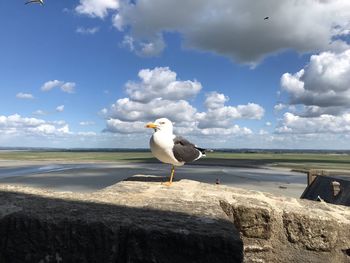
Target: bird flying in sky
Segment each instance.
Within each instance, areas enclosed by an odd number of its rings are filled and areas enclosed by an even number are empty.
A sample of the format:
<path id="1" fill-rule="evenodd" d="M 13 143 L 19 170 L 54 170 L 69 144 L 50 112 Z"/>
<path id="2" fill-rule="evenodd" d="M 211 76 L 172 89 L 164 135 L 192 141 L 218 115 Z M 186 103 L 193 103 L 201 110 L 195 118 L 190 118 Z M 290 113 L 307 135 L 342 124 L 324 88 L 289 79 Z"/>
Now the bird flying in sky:
<path id="1" fill-rule="evenodd" d="M 44 0 L 31 0 L 29 1 L 28 1 L 24 4 L 37 3 L 43 5 L 44 5 Z"/>
<path id="2" fill-rule="evenodd" d="M 267 16 L 263 19 L 266 20 L 270 19 L 269 18 L 269 16 Z"/>
<path id="3" fill-rule="evenodd" d="M 158 119 L 153 123 L 148 123 L 145 128 L 151 128 L 155 131 L 150 140 L 150 146 L 152 154 L 159 160 L 164 163 L 167 163 L 172 165 L 171 173 L 169 182 L 165 183 L 165 185 L 170 186 L 172 182 L 175 170 L 175 166 L 181 166 L 188 162 L 192 162 L 197 160 L 203 156 L 205 156 L 205 149 L 198 147 L 190 142 L 184 138 L 173 134 L 173 126 L 171 121 L 165 118 L 160 118 L 162 119 Z"/>

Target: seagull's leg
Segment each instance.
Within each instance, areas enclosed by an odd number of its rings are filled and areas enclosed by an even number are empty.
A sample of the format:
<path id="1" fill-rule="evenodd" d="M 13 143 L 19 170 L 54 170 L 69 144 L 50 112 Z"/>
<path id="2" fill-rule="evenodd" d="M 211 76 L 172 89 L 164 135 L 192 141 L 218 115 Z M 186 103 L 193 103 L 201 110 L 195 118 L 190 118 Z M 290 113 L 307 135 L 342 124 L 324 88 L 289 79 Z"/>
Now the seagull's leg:
<path id="1" fill-rule="evenodd" d="M 175 166 L 173 165 L 172 164 L 171 174 L 169 183 L 171 184 L 172 182 L 175 170 Z"/>
<path id="2" fill-rule="evenodd" d="M 175 170 L 175 166 L 173 164 L 172 166 L 171 173 L 169 182 L 164 183 L 164 185 L 169 186 L 173 183 L 172 182 Z"/>

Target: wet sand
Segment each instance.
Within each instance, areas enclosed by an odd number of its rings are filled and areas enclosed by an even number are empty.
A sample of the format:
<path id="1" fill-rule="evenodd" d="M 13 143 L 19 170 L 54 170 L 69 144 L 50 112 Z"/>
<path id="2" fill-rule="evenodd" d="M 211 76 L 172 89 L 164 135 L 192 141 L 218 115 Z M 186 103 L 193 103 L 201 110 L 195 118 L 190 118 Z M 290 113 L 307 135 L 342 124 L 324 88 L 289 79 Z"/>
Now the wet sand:
<path id="1" fill-rule="evenodd" d="M 96 163 L 90 162 L 78 163 L 74 162 L 66 163 L 51 161 L 0 161 L 0 183 L 12 184 L 46 188 L 58 191 L 89 192 L 95 191 L 119 182 L 137 174 L 152 175 L 158 176 L 159 182 L 167 180 L 167 177 L 170 173 L 170 166 L 159 163 Z M 222 184 L 252 190 L 267 192 L 280 195 L 299 198 L 306 186 L 306 175 L 302 173 L 292 172 L 287 169 L 263 167 L 251 168 L 253 167 L 233 167 L 209 165 L 186 165 L 176 169 L 175 178 L 175 182 L 182 179 L 189 179 L 207 183 L 214 184 L 218 181 Z"/>

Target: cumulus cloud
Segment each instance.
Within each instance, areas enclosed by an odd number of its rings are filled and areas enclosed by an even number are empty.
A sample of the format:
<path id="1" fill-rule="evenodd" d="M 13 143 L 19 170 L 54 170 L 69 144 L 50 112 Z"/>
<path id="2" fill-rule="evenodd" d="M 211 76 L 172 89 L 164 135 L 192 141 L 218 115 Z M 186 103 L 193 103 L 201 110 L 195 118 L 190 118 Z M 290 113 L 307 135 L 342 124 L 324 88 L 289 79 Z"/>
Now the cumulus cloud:
<path id="1" fill-rule="evenodd" d="M 51 90 L 56 87 L 58 87 L 62 85 L 63 85 L 64 82 L 56 80 L 50 80 L 52 81 L 48 81 L 43 84 L 41 88 L 42 91 L 47 91 Z"/>
<path id="2" fill-rule="evenodd" d="M 252 0 L 224 0 L 217 2 L 208 0 L 200 1 L 189 1 L 181 2 L 181 9 L 178 2 L 170 0 L 155 0 L 151 1 L 143 0 L 122 3 L 118 9 L 118 2 L 108 0 L 98 2 L 110 3 L 107 5 L 101 5 L 103 12 L 95 12 L 96 8 L 81 12 L 94 16 L 104 17 L 109 6 L 116 10 L 112 20 L 115 27 L 133 39 L 134 51 L 141 54 L 146 53 L 154 56 L 165 48 L 163 37 L 164 32 L 178 32 L 184 40 L 184 45 L 189 48 L 193 48 L 212 52 L 229 57 L 234 60 L 242 63 L 255 64 L 263 59 L 267 55 L 291 49 L 301 52 L 323 51 L 328 49 L 339 50 L 346 48 L 347 44 L 338 37 L 350 35 L 350 24 L 348 20 L 350 13 L 350 2 L 341 0 L 287 0 L 283 1 L 267 0 L 257 2 Z M 270 20 L 264 20 L 264 16 L 269 16 Z M 89 2 L 81 0 L 81 5 Z M 78 6 L 77 9 L 85 10 Z"/>
<path id="3" fill-rule="evenodd" d="M 74 93 L 75 89 L 76 83 L 72 82 L 67 82 L 56 80 L 51 80 L 46 82 L 41 86 L 41 90 L 45 92 L 48 91 L 49 91 L 55 88 L 60 88 L 63 92 L 70 93 Z"/>
<path id="4" fill-rule="evenodd" d="M 63 120 L 49 121 L 39 118 L 35 118 L 25 117 L 18 114 L 13 114 L 8 116 L 0 115 L 0 134 L 1 132 L 0 141 L 1 145 L 12 146 L 17 147 L 17 146 L 40 147 L 65 147 L 69 148 L 76 147 L 110 147 L 111 143 L 115 141 L 115 136 L 121 136 L 123 135 L 107 134 L 103 134 L 90 131 L 78 131 L 74 132 L 70 130 L 69 125 Z M 121 145 L 128 146 L 121 141 Z"/>
<path id="5" fill-rule="evenodd" d="M 113 118 L 117 118 L 126 121 L 132 121 L 143 120 L 150 121 L 161 117 L 168 116 L 174 121 L 179 122 L 186 121 L 190 121 L 193 117 L 197 110 L 192 106 L 187 101 L 183 100 L 174 101 L 157 98 L 145 103 L 136 101 L 130 100 L 130 98 L 124 98 L 122 99 L 118 99 L 115 104 L 112 105 L 109 111 L 108 115 Z"/>
<path id="6" fill-rule="evenodd" d="M 350 49 L 348 49 L 339 53 L 333 52 L 321 52 L 320 54 L 311 56 L 310 61 L 306 66 L 295 74 L 285 73 L 281 78 L 281 82 L 282 90 L 286 91 L 290 97 L 289 105 L 305 105 L 304 110 L 300 115 L 309 116 L 319 116 L 323 114 L 328 114 L 337 115 L 349 110 L 350 104 Z"/>
<path id="7" fill-rule="evenodd" d="M 224 105 L 230 99 L 223 94 L 216 92 L 211 92 L 206 95 L 205 105 L 207 110 L 204 112 L 199 112 L 194 106 L 190 104 L 189 100 L 194 97 L 201 91 L 202 87 L 198 81 L 182 80 L 178 80 L 176 73 L 167 68 L 141 69 L 138 75 L 141 81 L 135 82 L 130 81 L 126 83 L 125 88 L 129 97 L 119 99 L 108 108 L 101 109 L 101 113 L 107 120 L 107 126 L 105 130 L 116 133 L 133 133 L 144 132 L 144 128 L 145 122 L 154 120 L 163 117 L 167 117 L 176 123 L 176 131 L 182 134 L 189 134 L 212 135 L 220 133 L 226 135 L 243 135 L 252 134 L 251 130 L 234 125 L 233 121 L 237 119 L 261 119 L 264 113 L 264 109 L 260 106 L 254 103 L 250 103 L 236 106 Z"/>
<path id="8" fill-rule="evenodd" d="M 65 105 L 64 107 L 64 105 L 60 105 L 56 107 L 56 111 L 59 112 L 63 112 L 64 110 Z"/>
<path id="9" fill-rule="evenodd" d="M 314 136 L 317 134 L 323 135 L 322 140 L 328 140 L 326 136 L 343 136 L 349 133 L 350 107 L 350 48 L 346 49 L 327 51 L 311 56 L 309 61 L 306 66 L 295 73 L 286 73 L 281 76 L 281 91 L 286 93 L 288 97 L 284 104 L 279 104 L 275 106 L 275 110 L 287 109 L 276 128 L 276 133 L 301 136 Z"/>
<path id="10" fill-rule="evenodd" d="M 279 103 L 274 106 L 274 110 L 277 112 L 281 111 L 286 108 L 286 105 L 282 103 Z"/>
<path id="11" fill-rule="evenodd" d="M 147 40 L 148 41 L 139 41 L 135 40 L 133 36 L 127 34 L 125 35 L 124 35 L 123 39 L 120 45 L 121 47 L 125 47 L 131 51 L 136 53 L 138 55 L 144 57 L 149 57 L 158 56 L 165 49 L 166 45 L 164 41 L 162 36 L 158 34 L 157 36 Z"/>
<path id="12" fill-rule="evenodd" d="M 302 117 L 288 112 L 284 114 L 283 119 L 279 125 L 276 130 L 279 133 L 307 134 L 312 134 L 333 133 L 337 134 L 348 133 L 350 132 L 350 113 L 343 114 L 339 116 L 328 115 L 326 114 L 316 117 Z"/>
<path id="13" fill-rule="evenodd" d="M 74 93 L 74 89 L 76 85 L 74 82 L 68 82 L 64 83 L 61 87 L 61 89 L 63 92 L 70 93 Z"/>
<path id="14" fill-rule="evenodd" d="M 206 95 L 206 98 L 205 103 L 204 103 L 207 108 L 212 109 L 222 108 L 224 105 L 229 99 L 228 97 L 223 94 L 221 94 L 217 92 L 211 92 Z"/>
<path id="15" fill-rule="evenodd" d="M 68 125 L 64 122 L 48 122 L 41 119 L 23 117 L 17 114 L 6 116 L 0 116 L 0 132 L 3 134 L 29 135 L 62 135 L 70 133 Z"/>
<path id="16" fill-rule="evenodd" d="M 84 35 L 93 35 L 99 31 L 99 27 L 78 27 L 76 30 L 77 33 Z"/>
<path id="17" fill-rule="evenodd" d="M 116 10 L 119 6 L 119 0 L 80 0 L 79 4 L 75 9 L 77 13 L 82 14 L 88 15 L 92 17 L 96 17 L 103 18 L 107 15 L 109 10 Z"/>
<path id="18" fill-rule="evenodd" d="M 127 121 L 122 121 L 118 119 L 111 119 L 107 120 L 107 126 L 105 130 L 106 131 L 116 133 L 126 134 L 131 133 L 144 133 L 145 131 L 145 123 L 140 121 L 131 122 Z"/>
<path id="19" fill-rule="evenodd" d="M 25 93 L 21 92 L 16 94 L 16 98 L 23 99 L 34 99 L 34 97 L 32 94 L 28 93 Z"/>
<path id="20" fill-rule="evenodd" d="M 139 82 L 128 82 L 126 85 L 126 91 L 129 96 L 131 100 L 142 102 L 148 102 L 156 98 L 161 98 L 167 100 L 174 100 L 187 99 L 194 96 L 198 94 L 202 87 L 200 83 L 196 81 L 185 81 L 177 80 L 177 74 L 169 69 L 168 67 L 157 67 L 152 70 L 148 69 L 142 69 L 138 74 L 141 81 Z"/>
<path id="21" fill-rule="evenodd" d="M 216 92 L 212 92 L 206 95 L 205 105 L 208 111 L 197 114 L 197 118 L 199 122 L 198 127 L 202 128 L 221 127 L 225 127 L 229 126 L 232 121 L 236 119 L 261 119 L 264 114 L 264 109 L 260 105 L 253 103 L 248 103 L 247 105 L 229 106 L 223 105 L 230 99 L 223 94 Z"/>
<path id="22" fill-rule="evenodd" d="M 198 94 L 202 87 L 199 82 L 190 80 L 182 81 L 177 79 L 177 74 L 168 68 L 157 67 L 151 70 L 149 69 L 141 69 L 138 74 L 140 81 L 136 82 L 128 81 L 125 86 L 126 92 L 130 97 L 119 99 L 111 106 L 109 110 L 105 109 L 101 111 L 104 115 L 108 113 L 109 117 L 125 121 L 135 121 L 139 120 L 148 121 L 165 116 L 170 116 L 175 121 L 182 122 L 191 120 L 196 112 L 195 108 L 189 104 L 187 100 Z"/>
<path id="23" fill-rule="evenodd" d="M 225 128 L 205 128 L 200 130 L 200 133 L 204 135 L 214 135 L 214 136 L 219 134 L 222 135 L 248 135 L 252 134 L 252 132 L 249 128 L 243 127 L 244 128 L 237 126 L 239 125 L 235 125 Z"/>

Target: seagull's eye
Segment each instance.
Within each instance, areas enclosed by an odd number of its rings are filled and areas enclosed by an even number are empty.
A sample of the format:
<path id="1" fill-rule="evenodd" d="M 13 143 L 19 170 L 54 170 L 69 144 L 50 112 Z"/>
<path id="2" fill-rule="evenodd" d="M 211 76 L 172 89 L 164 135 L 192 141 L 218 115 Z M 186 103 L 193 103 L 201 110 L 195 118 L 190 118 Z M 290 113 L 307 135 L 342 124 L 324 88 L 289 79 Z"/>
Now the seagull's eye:
<path id="1" fill-rule="evenodd" d="M 160 122 L 161 125 L 165 124 L 165 122 Z"/>

